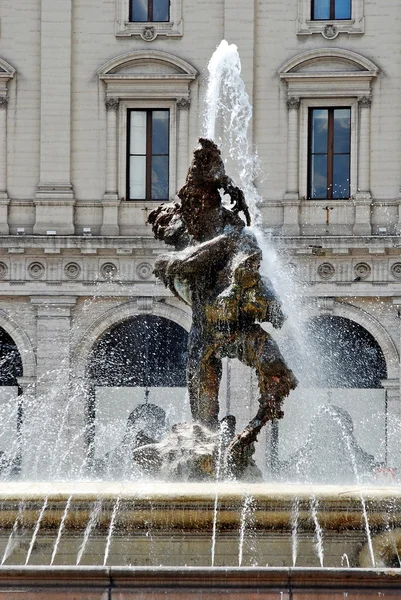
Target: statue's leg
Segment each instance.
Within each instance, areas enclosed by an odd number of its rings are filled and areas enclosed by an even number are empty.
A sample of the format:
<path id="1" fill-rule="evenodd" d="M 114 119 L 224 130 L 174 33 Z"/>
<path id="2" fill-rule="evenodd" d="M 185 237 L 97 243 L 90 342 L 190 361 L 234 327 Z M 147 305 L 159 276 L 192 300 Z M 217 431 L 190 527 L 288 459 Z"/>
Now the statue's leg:
<path id="1" fill-rule="evenodd" d="M 282 404 L 284 399 L 297 384 L 297 380 L 291 370 L 287 367 L 278 347 L 269 334 L 258 325 L 254 325 L 250 330 L 243 334 L 244 338 L 239 346 L 240 350 L 240 359 L 247 365 L 255 368 L 258 379 L 260 393 L 259 402 L 259 408 L 256 415 L 248 424 L 235 441 L 244 446 L 256 441 L 258 434 L 266 422 L 283 417 Z"/>
<path id="2" fill-rule="evenodd" d="M 187 382 L 192 416 L 195 421 L 201 423 L 211 429 L 217 429 L 219 426 L 218 416 L 219 412 L 218 394 L 222 372 L 222 361 L 215 355 L 215 348 L 194 336 L 189 340 L 188 352 L 187 375 Z"/>

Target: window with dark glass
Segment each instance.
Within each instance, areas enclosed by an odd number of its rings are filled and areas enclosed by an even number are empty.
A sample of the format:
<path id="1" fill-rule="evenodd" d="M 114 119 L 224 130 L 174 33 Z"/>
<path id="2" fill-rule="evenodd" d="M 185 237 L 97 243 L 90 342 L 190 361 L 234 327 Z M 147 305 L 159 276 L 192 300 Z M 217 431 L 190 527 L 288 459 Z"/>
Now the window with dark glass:
<path id="1" fill-rule="evenodd" d="M 312 0 L 312 14 L 311 16 L 312 20 L 347 20 L 351 19 L 351 0 Z"/>
<path id="2" fill-rule="evenodd" d="M 129 134 L 128 145 L 127 199 L 132 200 L 167 200 L 169 196 L 169 110 L 163 109 L 153 110 L 128 110 L 128 130 Z"/>
<path id="3" fill-rule="evenodd" d="M 130 16 L 129 20 L 132 22 L 168 22 L 170 19 L 170 0 L 130 0 Z"/>
<path id="4" fill-rule="evenodd" d="M 308 185 L 308 198 L 313 199 L 341 199 L 350 197 L 350 176 L 351 108 L 347 107 L 331 108 L 309 108 L 309 149 L 308 164 L 309 178 Z"/>

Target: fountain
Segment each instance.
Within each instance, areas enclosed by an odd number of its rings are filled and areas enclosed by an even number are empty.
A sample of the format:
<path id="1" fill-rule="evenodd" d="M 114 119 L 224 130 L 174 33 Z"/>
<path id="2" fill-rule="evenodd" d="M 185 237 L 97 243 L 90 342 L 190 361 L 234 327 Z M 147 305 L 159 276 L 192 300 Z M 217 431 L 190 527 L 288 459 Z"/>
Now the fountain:
<path id="1" fill-rule="evenodd" d="M 270 481 L 264 481 L 254 457 L 255 442 L 264 425 L 270 426 L 272 438 L 285 398 L 297 383 L 270 333 L 258 324 L 264 321 L 279 329 L 292 309 L 278 277 L 278 260 L 273 250 L 267 248 L 259 227 L 258 196 L 253 181 L 255 164 L 246 137 L 251 111 L 239 82 L 240 70 L 236 48 L 223 43 L 213 58 L 206 135 L 199 140 L 185 185 L 178 193 L 180 200 L 156 208 L 148 217 L 157 238 L 173 246 L 175 250 L 156 259 L 155 271 L 173 294 L 193 308 L 193 324 L 189 339 L 188 388 L 193 422 L 168 425 L 164 411 L 148 400 L 148 387 L 145 403 L 130 413 L 123 441 L 101 460 L 91 458 L 74 465 L 74 443 L 91 432 L 79 431 L 70 439 L 68 411 L 74 395 L 60 414 L 48 408 L 47 399 L 32 405 L 31 413 L 38 430 L 16 441 L 12 461 L 3 456 L 0 519 L 0 596 L 49 599 L 58 597 L 123 599 L 135 597 L 156 600 L 168 597 L 236 598 L 297 599 L 311 598 L 398 597 L 401 574 L 401 489 L 373 484 L 372 473 L 384 466 L 356 443 L 350 415 L 335 404 L 318 412 L 304 446 L 285 460 L 277 459 Z M 257 414 L 237 433 L 234 415 L 229 414 L 220 420 L 218 391 L 223 357 L 237 358 L 256 370 L 260 391 Z M 230 122 L 229 160 L 239 163 L 240 188 L 227 176 L 219 148 L 214 141 L 217 110 L 222 110 Z M 223 78 L 226 92 L 242 98 L 233 111 L 223 107 L 217 91 Z M 331 480 L 331 466 L 344 461 L 351 468 L 341 486 Z M 27 450 L 27 438 L 37 452 L 28 459 L 23 480 L 16 478 L 22 449 Z M 321 447 L 334 448 L 332 462 L 323 470 L 317 461 Z M 31 480 L 40 462 L 52 469 L 48 480 Z M 127 461 L 131 468 L 112 482 L 104 478 Z M 55 455 L 64 459 L 57 466 L 47 445 L 43 458 L 40 450 L 50 438 Z M 73 466 L 64 479 L 63 470 L 68 457 Z M 48 430 L 56 417 L 58 426 L 49 439 Z"/>

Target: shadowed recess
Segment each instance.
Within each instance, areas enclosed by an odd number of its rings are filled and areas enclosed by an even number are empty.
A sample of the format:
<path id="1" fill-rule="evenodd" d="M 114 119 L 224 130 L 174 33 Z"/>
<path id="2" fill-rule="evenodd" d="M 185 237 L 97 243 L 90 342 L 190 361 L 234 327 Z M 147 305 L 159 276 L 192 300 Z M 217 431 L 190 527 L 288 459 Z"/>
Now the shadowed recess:
<path id="1" fill-rule="evenodd" d="M 387 377 L 385 358 L 379 345 L 372 335 L 360 325 L 344 317 L 324 315 L 314 318 L 308 324 L 308 332 L 311 345 L 318 351 L 322 366 L 320 370 L 311 370 L 308 385 L 318 387 L 373 388 L 381 388 L 381 380 Z"/>
<path id="2" fill-rule="evenodd" d="M 89 362 L 89 377 L 100 386 L 153 387 L 182 387 L 186 385 L 185 374 L 187 355 L 187 332 L 174 322 L 162 317 L 151 315 L 143 315 L 129 319 L 118 324 L 103 335 L 93 348 Z"/>

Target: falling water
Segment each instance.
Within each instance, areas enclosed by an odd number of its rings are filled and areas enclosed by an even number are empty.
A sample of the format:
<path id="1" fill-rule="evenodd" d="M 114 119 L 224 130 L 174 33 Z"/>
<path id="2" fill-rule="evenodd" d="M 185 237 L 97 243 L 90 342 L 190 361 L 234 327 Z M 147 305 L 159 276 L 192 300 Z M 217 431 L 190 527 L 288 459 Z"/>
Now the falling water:
<path id="1" fill-rule="evenodd" d="M 252 513 L 254 509 L 254 500 L 252 496 L 246 494 L 244 500 L 241 512 L 240 528 L 239 535 L 239 545 L 238 562 L 238 566 L 242 566 L 243 554 L 243 550 L 245 535 L 247 524 Z"/>
<path id="2" fill-rule="evenodd" d="M 292 505 L 291 521 L 292 553 L 292 566 L 295 567 L 297 558 L 298 548 L 298 534 L 299 512 L 299 502 L 298 498 L 295 498 Z"/>
<path id="3" fill-rule="evenodd" d="M 318 502 L 315 496 L 312 496 L 311 501 L 311 514 L 315 527 L 315 531 L 316 541 L 315 546 L 318 557 L 319 558 L 320 566 L 323 567 L 324 556 L 323 541 L 323 534 L 322 529 L 319 523 L 317 514 L 318 508 Z"/>
<path id="4" fill-rule="evenodd" d="M 350 566 L 350 565 L 349 561 L 348 556 L 346 553 L 344 553 L 341 558 L 341 565 L 343 568 L 344 564 L 347 566 L 348 569 Z"/>
<path id="5" fill-rule="evenodd" d="M 71 504 L 72 496 L 71 494 L 68 499 L 64 510 L 58 531 L 57 537 L 55 542 L 51 559 L 50 564 L 52 566 L 56 555 L 59 543 L 64 529 L 65 523 L 69 510 Z"/>
<path id="6" fill-rule="evenodd" d="M 102 506 L 102 500 L 97 500 L 94 505 L 90 514 L 89 518 L 84 534 L 83 541 L 79 549 L 77 557 L 76 565 L 79 565 L 86 546 L 91 533 L 93 529 L 96 525 Z"/>
<path id="7" fill-rule="evenodd" d="M 120 497 L 118 497 L 115 502 L 110 522 L 106 545 L 104 557 L 103 566 L 106 566 L 109 553 L 110 549 L 112 536 L 114 528 L 114 526 L 116 518 L 119 508 L 120 501 Z"/>
<path id="8" fill-rule="evenodd" d="M 25 509 L 25 505 L 24 501 L 20 501 L 18 508 L 18 512 L 8 539 L 6 547 L 2 559 L 1 564 L 2 566 L 11 553 L 14 547 L 14 541 L 19 525 L 22 524 L 22 519 L 23 513 Z"/>
<path id="9" fill-rule="evenodd" d="M 340 427 L 341 432 L 349 453 L 353 470 L 357 483 L 361 486 L 361 482 L 356 462 L 355 454 L 351 444 L 350 437 L 341 420 L 329 405 L 326 410 L 327 410 L 334 420 Z M 360 500 L 365 527 L 366 534 L 372 567 L 376 566 L 373 546 L 366 505 L 362 490 L 360 490 Z"/>
<path id="10" fill-rule="evenodd" d="M 220 427 L 220 431 L 217 462 L 216 469 L 216 485 L 214 505 L 213 518 L 212 540 L 211 549 L 211 566 L 214 566 L 215 558 L 215 553 L 217 530 L 218 499 L 218 485 L 220 478 L 221 469 L 223 458 L 223 447 L 226 436 L 227 430 L 227 423 L 223 421 Z"/>
<path id="11" fill-rule="evenodd" d="M 31 541 L 28 551 L 25 563 L 25 565 L 27 565 L 29 561 L 36 539 L 44 513 L 46 509 L 48 502 L 48 497 L 46 496 L 37 521 Z"/>

